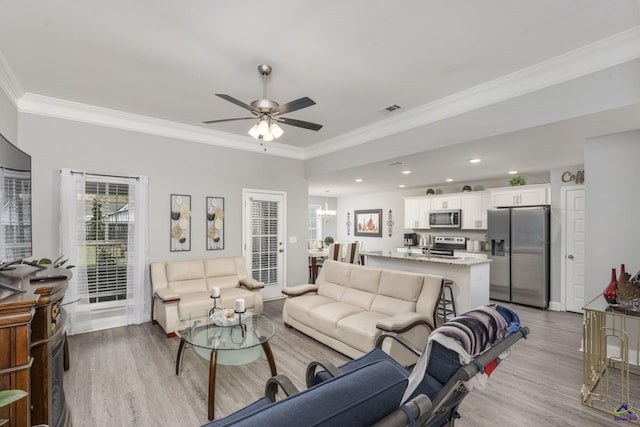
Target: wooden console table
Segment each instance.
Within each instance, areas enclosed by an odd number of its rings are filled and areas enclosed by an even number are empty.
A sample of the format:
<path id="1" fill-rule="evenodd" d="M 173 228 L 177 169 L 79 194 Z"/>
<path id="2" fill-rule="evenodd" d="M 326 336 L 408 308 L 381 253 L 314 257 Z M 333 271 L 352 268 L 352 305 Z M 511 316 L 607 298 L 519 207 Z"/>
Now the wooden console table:
<path id="1" fill-rule="evenodd" d="M 65 400 L 63 385 L 66 316 L 59 306 L 66 291 L 71 272 L 65 269 L 49 269 L 41 270 L 27 265 L 17 265 L 15 270 L 0 271 L 0 282 L 27 291 L 22 294 L 0 289 L 0 343 L 0 389 L 20 389 L 28 392 L 28 396 L 0 409 L 0 418 L 10 419 L 8 427 L 26 427 L 36 424 L 46 424 L 52 427 L 62 427 L 71 425 L 70 412 Z M 63 275 L 60 279 L 30 282 L 34 276 Z"/>

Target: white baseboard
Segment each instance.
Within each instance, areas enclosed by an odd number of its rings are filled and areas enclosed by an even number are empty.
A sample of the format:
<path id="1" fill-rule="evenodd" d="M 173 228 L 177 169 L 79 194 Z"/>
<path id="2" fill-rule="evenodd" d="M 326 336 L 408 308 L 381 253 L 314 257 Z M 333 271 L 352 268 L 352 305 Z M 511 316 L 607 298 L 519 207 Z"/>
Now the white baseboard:
<path id="1" fill-rule="evenodd" d="M 122 326 L 126 326 L 127 322 L 126 315 L 126 307 L 119 305 L 121 306 L 109 307 L 91 311 L 91 328 L 88 332 L 102 330 Z"/>
<path id="2" fill-rule="evenodd" d="M 550 310 L 559 311 L 564 311 L 562 308 L 561 303 L 556 301 L 550 301 L 549 304 L 549 308 Z"/>

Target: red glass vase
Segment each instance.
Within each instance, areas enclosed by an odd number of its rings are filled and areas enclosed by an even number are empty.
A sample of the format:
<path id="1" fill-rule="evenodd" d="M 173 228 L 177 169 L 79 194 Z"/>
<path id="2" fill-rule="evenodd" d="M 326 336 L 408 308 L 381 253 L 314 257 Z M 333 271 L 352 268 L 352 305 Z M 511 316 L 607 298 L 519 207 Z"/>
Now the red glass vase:
<path id="1" fill-rule="evenodd" d="M 625 264 L 621 264 L 620 270 L 620 274 L 618 279 L 618 283 L 622 281 L 624 277 L 625 273 Z M 616 287 L 617 289 L 617 286 Z"/>
<path id="2" fill-rule="evenodd" d="M 617 283 L 618 285 L 616 274 L 616 269 L 612 268 L 611 278 L 610 282 L 604 290 L 603 295 L 608 304 L 616 304 L 617 296 Z"/>

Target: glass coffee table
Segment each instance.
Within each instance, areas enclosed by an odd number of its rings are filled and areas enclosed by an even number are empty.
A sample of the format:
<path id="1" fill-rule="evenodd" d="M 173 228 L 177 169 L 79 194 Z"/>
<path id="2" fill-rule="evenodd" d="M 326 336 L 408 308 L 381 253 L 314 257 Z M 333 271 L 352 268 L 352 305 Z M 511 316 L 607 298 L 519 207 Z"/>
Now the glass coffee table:
<path id="1" fill-rule="evenodd" d="M 272 376 L 277 375 L 275 360 L 268 342 L 273 336 L 275 332 L 274 326 L 270 320 L 264 316 L 247 312 L 240 317 L 236 314 L 236 320 L 230 325 L 223 326 L 215 324 L 211 319 L 207 310 L 189 315 L 179 321 L 176 327 L 176 335 L 181 339 L 178 351 L 176 363 L 176 375 L 180 375 L 184 351 L 187 345 L 192 346 L 198 355 L 210 361 L 208 409 L 208 420 L 214 420 L 214 414 L 216 368 L 218 364 L 238 366 L 250 363 L 259 358 L 264 351 L 269 364 Z M 241 325 L 237 324 L 238 320 L 241 320 Z"/>

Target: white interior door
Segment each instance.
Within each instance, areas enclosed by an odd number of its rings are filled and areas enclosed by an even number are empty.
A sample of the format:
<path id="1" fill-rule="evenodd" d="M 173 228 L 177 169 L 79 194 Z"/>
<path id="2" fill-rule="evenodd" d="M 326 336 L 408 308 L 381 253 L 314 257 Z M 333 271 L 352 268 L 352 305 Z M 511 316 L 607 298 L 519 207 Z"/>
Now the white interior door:
<path id="1" fill-rule="evenodd" d="M 563 255 L 564 271 L 564 279 L 566 302 L 566 310 L 574 312 L 582 313 L 581 309 L 584 305 L 584 266 L 585 254 L 584 247 L 585 225 L 585 197 L 584 188 L 580 187 L 566 189 L 563 194 L 565 199 L 564 222 L 565 226 L 563 239 L 565 243 L 565 251 Z"/>
<path id="2" fill-rule="evenodd" d="M 251 277 L 264 283 L 263 298 L 270 299 L 282 297 L 281 291 L 285 282 L 285 262 L 284 249 L 286 198 L 286 193 L 255 190 L 243 190 L 244 205 L 243 210 L 244 225 L 243 234 L 243 254 L 247 263 L 247 269 Z"/>

